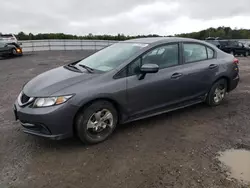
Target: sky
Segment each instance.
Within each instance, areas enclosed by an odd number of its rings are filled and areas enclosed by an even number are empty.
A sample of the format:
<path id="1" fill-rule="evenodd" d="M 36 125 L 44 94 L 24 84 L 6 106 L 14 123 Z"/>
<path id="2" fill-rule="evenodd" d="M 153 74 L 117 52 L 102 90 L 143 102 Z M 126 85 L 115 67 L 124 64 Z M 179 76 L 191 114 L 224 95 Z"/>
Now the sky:
<path id="1" fill-rule="evenodd" d="M 49 32 L 56 33 L 64 33 L 80 35 L 85 35 L 90 33 L 95 34 L 115 34 L 122 33 L 126 35 L 150 34 L 169 35 L 199 31 L 211 27 L 228 26 L 232 28 L 243 28 L 250 29 L 250 0 L 156 0 L 41 0 L 0 0 L 0 32 L 5 33 L 16 33 L 23 31 L 26 33 L 45 33 Z"/>

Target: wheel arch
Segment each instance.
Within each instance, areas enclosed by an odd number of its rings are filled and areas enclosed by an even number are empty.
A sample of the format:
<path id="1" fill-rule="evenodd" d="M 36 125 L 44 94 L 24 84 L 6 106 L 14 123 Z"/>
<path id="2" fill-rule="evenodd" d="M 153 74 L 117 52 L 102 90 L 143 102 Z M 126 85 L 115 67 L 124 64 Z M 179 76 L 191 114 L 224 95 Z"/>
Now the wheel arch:
<path id="1" fill-rule="evenodd" d="M 124 110 L 123 110 L 121 105 L 115 100 L 107 97 L 98 97 L 100 98 L 96 98 L 84 103 L 84 104 L 81 105 L 77 111 L 74 117 L 73 122 L 73 131 L 75 135 L 76 131 L 76 122 L 77 118 L 81 111 L 82 111 L 93 103 L 99 101 L 107 101 L 111 103 L 113 105 L 117 112 L 118 116 L 118 124 L 122 122 L 123 122 L 123 120 L 126 116 L 124 114 Z"/>
<path id="2" fill-rule="evenodd" d="M 218 81 L 222 79 L 226 80 L 227 84 L 227 93 L 229 91 L 230 85 L 230 80 L 228 76 L 223 75 L 223 76 L 218 77 L 213 83 L 212 86 Z"/>

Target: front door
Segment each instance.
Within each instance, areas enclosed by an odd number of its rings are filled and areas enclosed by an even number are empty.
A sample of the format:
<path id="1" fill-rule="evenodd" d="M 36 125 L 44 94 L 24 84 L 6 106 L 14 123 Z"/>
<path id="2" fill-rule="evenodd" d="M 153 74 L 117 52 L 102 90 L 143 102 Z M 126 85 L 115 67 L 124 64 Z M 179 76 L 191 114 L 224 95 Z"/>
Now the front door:
<path id="1" fill-rule="evenodd" d="M 169 44 L 163 45 L 153 49 L 137 59 L 128 66 L 127 88 L 127 92 L 129 111 L 130 115 L 137 115 L 142 114 L 156 110 L 162 108 L 173 101 L 177 101 L 182 86 L 181 82 L 182 78 L 180 60 L 179 46 L 178 42 L 173 44 Z M 139 69 L 144 64 L 157 64 L 160 69 L 157 73 L 146 74 L 145 78 L 141 80 L 138 79 Z"/>

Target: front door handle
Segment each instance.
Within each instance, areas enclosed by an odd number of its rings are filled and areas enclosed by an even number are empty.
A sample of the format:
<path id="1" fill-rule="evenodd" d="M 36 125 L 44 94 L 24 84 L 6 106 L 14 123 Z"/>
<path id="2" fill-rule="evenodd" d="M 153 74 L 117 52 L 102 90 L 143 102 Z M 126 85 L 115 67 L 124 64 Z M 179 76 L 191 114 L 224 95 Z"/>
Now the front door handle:
<path id="1" fill-rule="evenodd" d="M 218 67 L 219 66 L 215 64 L 211 64 L 209 67 L 209 69 L 214 69 Z"/>
<path id="2" fill-rule="evenodd" d="M 178 73 L 174 73 L 171 77 L 171 79 L 175 79 L 179 78 L 184 74 Z"/>

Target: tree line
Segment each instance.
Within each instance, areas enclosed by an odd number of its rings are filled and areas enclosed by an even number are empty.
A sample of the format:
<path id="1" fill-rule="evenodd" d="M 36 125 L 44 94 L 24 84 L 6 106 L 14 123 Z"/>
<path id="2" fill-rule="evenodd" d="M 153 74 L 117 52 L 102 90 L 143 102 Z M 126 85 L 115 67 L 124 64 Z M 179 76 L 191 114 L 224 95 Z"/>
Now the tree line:
<path id="1" fill-rule="evenodd" d="M 185 33 L 177 35 L 175 36 L 184 37 L 198 39 L 203 40 L 208 37 L 219 37 L 223 39 L 250 39 L 250 29 L 240 29 L 234 28 L 236 29 L 232 29 L 229 27 L 219 27 L 217 28 L 209 28 L 205 30 L 199 31 L 200 32 Z"/>
<path id="2" fill-rule="evenodd" d="M 19 32 L 16 36 L 19 40 L 34 40 L 55 39 L 79 39 L 100 40 L 119 40 L 119 41 L 131 39 L 135 38 L 150 37 L 160 37 L 160 35 L 155 34 L 147 35 L 143 35 L 131 36 L 122 34 L 112 35 L 94 35 L 90 33 L 90 34 L 84 36 L 80 36 L 68 34 L 60 33 L 45 33 L 33 34 L 31 33 L 27 34 L 23 32 Z M 173 36 L 191 38 L 203 40 L 208 37 L 219 37 L 225 39 L 250 39 L 250 30 L 248 29 L 232 29 L 229 27 L 220 27 L 216 28 L 208 28 L 208 29 L 197 32 L 187 33 L 177 34 Z"/>
<path id="3" fill-rule="evenodd" d="M 68 34 L 60 33 L 40 33 L 35 35 L 31 33 L 27 34 L 23 32 L 19 32 L 16 36 L 18 40 L 35 40 L 54 39 L 79 39 L 98 40 L 115 40 L 119 41 L 131 39 L 135 38 L 150 37 L 159 37 L 159 35 L 154 34 L 150 35 L 146 35 L 130 36 L 125 36 L 124 34 L 110 35 L 94 35 L 90 33 L 90 34 L 84 36 L 80 36 Z"/>

